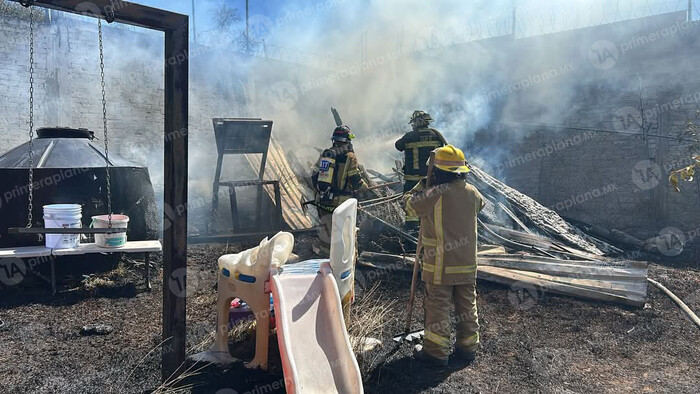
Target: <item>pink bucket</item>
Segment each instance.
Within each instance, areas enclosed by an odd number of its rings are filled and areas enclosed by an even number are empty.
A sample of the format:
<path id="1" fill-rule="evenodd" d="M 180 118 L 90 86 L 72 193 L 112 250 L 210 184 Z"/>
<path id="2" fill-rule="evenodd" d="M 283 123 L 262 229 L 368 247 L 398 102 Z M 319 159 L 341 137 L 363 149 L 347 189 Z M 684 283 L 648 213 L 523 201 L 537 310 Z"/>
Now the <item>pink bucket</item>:
<path id="1" fill-rule="evenodd" d="M 118 232 L 120 233 L 106 234 L 95 234 L 95 243 L 97 246 L 109 248 L 116 248 L 124 246 L 127 241 L 127 236 L 126 232 Z M 99 228 L 109 228 L 109 215 L 92 216 L 92 222 L 90 227 Z M 112 227 L 119 228 L 124 228 L 128 226 L 129 218 L 128 216 L 119 214 L 112 214 Z"/>

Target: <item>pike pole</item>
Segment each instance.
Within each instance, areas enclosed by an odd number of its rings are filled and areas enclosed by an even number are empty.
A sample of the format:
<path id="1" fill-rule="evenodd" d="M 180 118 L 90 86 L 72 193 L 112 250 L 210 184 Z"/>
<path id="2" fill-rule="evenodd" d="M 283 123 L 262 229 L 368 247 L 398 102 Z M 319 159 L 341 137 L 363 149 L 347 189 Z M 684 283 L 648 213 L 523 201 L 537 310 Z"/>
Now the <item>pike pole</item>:
<path id="1" fill-rule="evenodd" d="M 422 240 L 423 226 L 420 224 L 419 230 L 419 234 L 417 242 L 416 252 L 414 260 L 414 264 L 412 276 L 411 289 L 408 305 L 407 315 L 404 332 L 407 336 L 410 332 L 414 306 L 416 285 L 417 285 L 419 265 L 419 261 L 422 251 Z M 430 188 L 430 181 L 432 177 L 435 159 L 435 152 L 431 152 L 427 170 L 426 183 L 426 189 Z"/>

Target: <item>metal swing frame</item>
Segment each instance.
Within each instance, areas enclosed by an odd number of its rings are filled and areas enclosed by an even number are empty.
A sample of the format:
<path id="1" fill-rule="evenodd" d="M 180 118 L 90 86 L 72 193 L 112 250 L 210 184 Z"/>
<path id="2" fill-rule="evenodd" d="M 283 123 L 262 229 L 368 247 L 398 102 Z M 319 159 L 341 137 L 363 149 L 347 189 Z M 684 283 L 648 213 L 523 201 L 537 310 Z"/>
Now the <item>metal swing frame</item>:
<path id="1" fill-rule="evenodd" d="M 162 357 L 162 380 L 165 381 L 175 376 L 183 368 L 185 360 L 186 316 L 187 191 L 188 175 L 188 94 L 189 51 L 189 16 L 119 0 L 91 0 L 89 10 L 85 9 L 85 2 L 81 0 L 43 0 L 27 1 L 11 0 L 15 2 L 127 24 L 164 32 L 164 203 L 166 208 L 163 218 L 165 224 L 163 232 L 163 268 Z"/>

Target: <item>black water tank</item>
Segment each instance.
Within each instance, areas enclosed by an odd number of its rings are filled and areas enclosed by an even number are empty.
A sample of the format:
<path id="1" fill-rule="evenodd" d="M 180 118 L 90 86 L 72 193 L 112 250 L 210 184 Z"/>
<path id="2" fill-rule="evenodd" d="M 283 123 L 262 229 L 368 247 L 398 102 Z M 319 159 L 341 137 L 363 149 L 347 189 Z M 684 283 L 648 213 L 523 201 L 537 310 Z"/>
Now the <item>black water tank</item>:
<path id="1" fill-rule="evenodd" d="M 82 205 L 82 226 L 89 226 L 92 215 L 107 214 L 107 196 L 105 159 L 102 148 L 92 143 L 95 134 L 91 130 L 54 127 L 37 129 L 38 138 L 33 141 L 34 170 L 33 217 L 33 227 L 43 227 L 43 204 L 76 203 Z M 127 161 L 110 151 L 110 175 L 113 213 L 121 213 L 130 216 L 128 240 L 143 240 L 158 239 L 159 225 L 155 196 L 147 167 Z M 28 206 L 29 146 L 27 142 L 0 156 L 0 247 L 41 245 L 37 236 L 7 234 L 8 227 L 23 227 L 27 225 Z"/>

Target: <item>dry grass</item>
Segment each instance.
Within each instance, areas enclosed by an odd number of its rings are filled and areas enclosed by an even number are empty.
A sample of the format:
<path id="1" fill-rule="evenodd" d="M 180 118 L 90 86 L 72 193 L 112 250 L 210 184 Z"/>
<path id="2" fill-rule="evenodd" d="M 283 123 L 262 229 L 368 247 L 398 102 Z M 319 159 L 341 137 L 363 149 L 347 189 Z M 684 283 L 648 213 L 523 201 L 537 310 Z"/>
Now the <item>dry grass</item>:
<path id="1" fill-rule="evenodd" d="M 190 393 L 195 386 L 195 384 L 187 383 L 182 383 L 189 379 L 200 374 L 206 368 L 212 364 L 208 363 L 193 363 L 186 368 L 183 372 L 176 376 L 172 376 L 168 379 L 152 392 L 152 394 L 173 394 Z M 210 347 L 215 336 L 214 332 L 204 335 L 196 344 L 185 351 L 189 355 L 195 354 L 203 351 Z"/>
<path id="2" fill-rule="evenodd" d="M 188 379 L 200 374 L 202 370 L 211 365 L 207 363 L 204 364 L 198 363 L 190 366 L 178 376 L 173 376 L 152 392 L 155 394 L 173 394 L 190 393 L 195 386 L 189 383 L 183 383 Z M 255 320 L 245 320 L 240 322 L 230 329 L 228 337 L 229 341 L 238 342 L 248 339 L 255 327 Z M 197 344 L 187 350 L 187 354 L 194 354 L 204 351 L 210 347 L 214 340 L 216 333 L 212 332 L 201 337 Z"/>
<path id="3" fill-rule="evenodd" d="M 350 311 L 348 330 L 351 337 L 351 343 L 356 354 L 363 378 L 367 376 L 379 358 L 380 354 L 378 350 L 363 352 L 363 338 L 370 337 L 378 338 L 385 337 L 384 333 L 394 302 L 386 302 L 378 298 L 378 290 L 381 283 L 376 283 L 357 298 Z M 153 394 L 173 394 L 188 393 L 194 388 L 192 384 L 185 383 L 188 379 L 201 373 L 201 370 L 208 365 L 191 365 L 177 377 L 173 377 L 154 390 Z M 249 340 L 255 328 L 255 320 L 243 320 L 229 330 L 229 342 L 238 342 Z M 188 354 L 196 353 L 205 349 L 210 346 L 214 338 L 214 332 L 202 336 L 201 340 L 194 346 L 187 350 Z M 156 349 L 160 349 L 160 344 Z"/>
<path id="4" fill-rule="evenodd" d="M 117 288 L 118 286 L 114 281 L 108 278 L 95 276 L 90 276 L 82 281 L 80 285 L 79 289 L 90 295 L 95 296 L 101 291 Z"/>
<path id="5" fill-rule="evenodd" d="M 349 319 L 348 330 L 353 348 L 357 358 L 363 378 L 369 374 L 373 366 L 379 359 L 381 353 L 377 349 L 364 352 L 364 339 L 369 337 L 374 338 L 380 338 L 385 337 L 384 333 L 389 321 L 395 301 L 386 302 L 385 300 L 380 300 L 377 293 L 381 282 L 377 282 L 369 289 L 364 292 L 361 296 L 356 298 L 356 302 L 351 307 Z"/>
<path id="6" fill-rule="evenodd" d="M 125 281 L 129 272 L 124 262 L 120 261 L 117 267 L 110 271 L 102 274 L 97 274 L 85 275 L 76 289 L 93 296 L 97 295 L 102 290 L 108 290 L 120 287 L 120 283 Z"/>
<path id="7" fill-rule="evenodd" d="M 251 333 L 255 331 L 256 321 L 253 319 L 236 322 L 236 325 L 230 328 L 228 336 L 230 342 L 239 342 L 244 340 L 250 337 Z"/>

